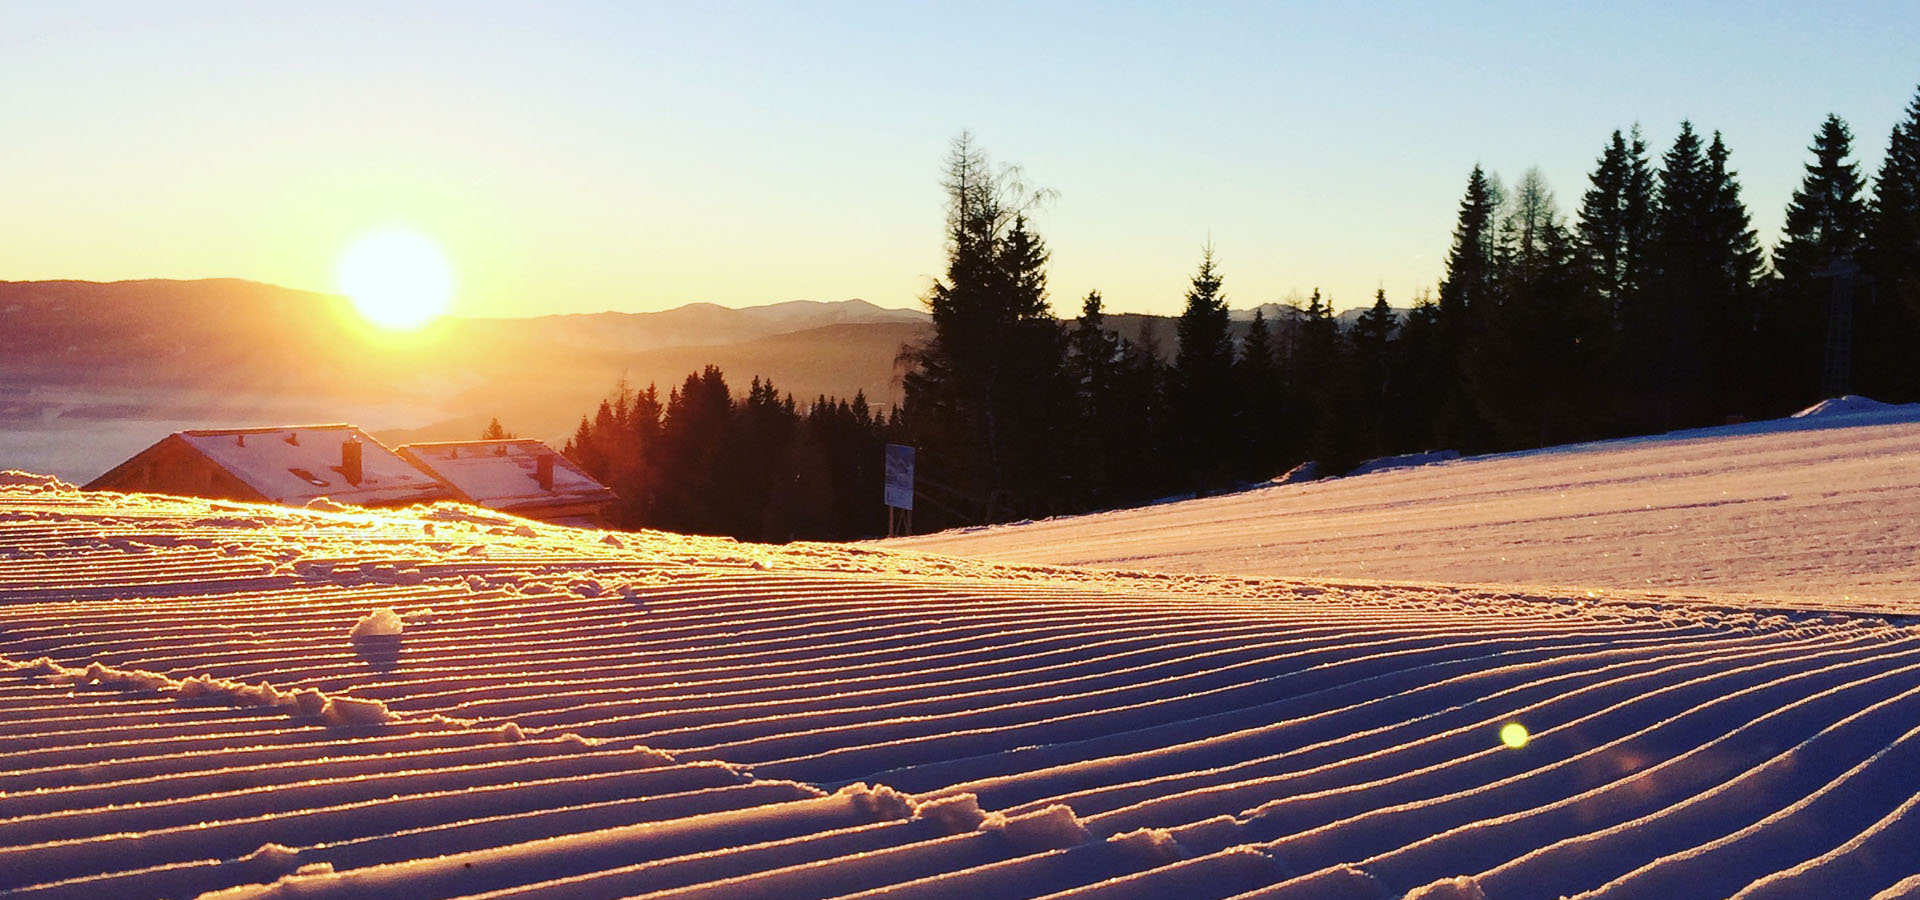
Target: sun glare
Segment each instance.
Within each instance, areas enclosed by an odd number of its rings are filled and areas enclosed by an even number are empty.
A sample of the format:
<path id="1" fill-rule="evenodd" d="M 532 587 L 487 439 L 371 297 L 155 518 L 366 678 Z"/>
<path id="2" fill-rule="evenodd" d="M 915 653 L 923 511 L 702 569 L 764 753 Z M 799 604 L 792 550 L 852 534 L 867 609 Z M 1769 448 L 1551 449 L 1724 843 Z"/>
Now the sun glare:
<path id="1" fill-rule="evenodd" d="M 453 291 L 453 272 L 440 249 L 424 237 L 408 231 L 391 230 L 374 233 L 355 242 L 345 253 L 338 268 L 339 286 L 366 320 L 389 329 L 412 329 L 422 326 L 447 310 Z"/>

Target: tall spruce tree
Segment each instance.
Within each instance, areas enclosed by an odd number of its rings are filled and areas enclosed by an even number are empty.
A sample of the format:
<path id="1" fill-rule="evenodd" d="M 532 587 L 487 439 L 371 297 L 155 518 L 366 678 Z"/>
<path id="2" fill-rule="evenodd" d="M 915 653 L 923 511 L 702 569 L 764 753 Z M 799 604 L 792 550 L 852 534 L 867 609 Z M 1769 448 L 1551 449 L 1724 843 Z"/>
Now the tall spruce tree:
<path id="1" fill-rule="evenodd" d="M 1861 196 L 1862 185 L 1857 166 L 1851 159 L 1851 134 L 1843 120 L 1834 115 L 1827 116 L 1809 149 L 1816 157 L 1807 166 L 1801 187 L 1794 193 L 1786 210 L 1783 237 L 1775 252 L 1775 268 L 1789 285 L 1806 284 L 1836 259 L 1857 258 L 1864 245 L 1867 208 Z"/>
<path id="2" fill-rule="evenodd" d="M 1861 387 L 1873 396 L 1893 403 L 1920 399 L 1920 354 L 1915 351 L 1916 336 L 1920 336 L 1920 88 L 1915 97 L 1906 110 L 1906 118 L 1892 128 L 1884 160 L 1876 178 L 1867 234 L 1868 273 L 1871 279 L 1867 308 L 1861 318 Z"/>
<path id="3" fill-rule="evenodd" d="M 1490 310 L 1498 225 L 1499 189 L 1478 164 L 1474 166 L 1458 209 L 1457 222 L 1439 294 L 1437 347 L 1444 366 L 1440 374 L 1445 384 L 1437 420 L 1438 439 L 1465 449 L 1478 449 L 1483 442 L 1485 430 L 1475 412 L 1465 377 L 1475 317 Z"/>
<path id="4" fill-rule="evenodd" d="M 1621 132 L 1616 128 L 1589 178 L 1590 188 L 1583 194 L 1577 226 L 1583 259 L 1591 273 L 1596 290 L 1612 308 L 1617 308 L 1625 291 L 1627 258 L 1625 216 L 1627 184 L 1630 175 L 1627 144 Z"/>
<path id="5" fill-rule="evenodd" d="M 1765 258 L 1741 196 L 1737 174 L 1730 166 L 1730 152 L 1716 130 L 1708 148 L 1706 234 L 1710 254 L 1704 276 L 1705 284 L 1702 294 L 1705 318 L 1704 351 L 1713 397 L 1709 414 L 1714 417 L 1767 413 L 1765 398 L 1757 393 L 1766 367 L 1758 333 L 1760 325 L 1760 286 L 1766 274 Z"/>
<path id="6" fill-rule="evenodd" d="M 1636 306 L 1646 282 L 1646 256 L 1652 231 L 1653 177 L 1638 126 L 1633 127 L 1631 143 L 1616 128 L 1590 176 L 1590 186 L 1582 198 L 1577 228 L 1581 255 L 1588 270 L 1591 288 L 1603 303 L 1615 328 L 1628 308 Z"/>
<path id="7" fill-rule="evenodd" d="M 1069 342 L 1068 370 L 1077 399 L 1072 438 L 1076 457 L 1071 478 L 1075 481 L 1075 506 L 1081 509 L 1102 507 L 1113 494 L 1117 476 L 1115 449 L 1129 437 L 1114 430 L 1124 406 L 1132 399 L 1121 394 L 1123 350 L 1119 336 L 1104 327 L 1104 305 L 1098 290 L 1088 292 Z"/>
<path id="8" fill-rule="evenodd" d="M 1622 264 L 1621 301 L 1630 303 L 1638 296 L 1644 295 L 1649 279 L 1649 258 L 1655 230 L 1655 218 L 1658 202 L 1655 173 L 1649 159 L 1646 143 L 1637 124 L 1631 130 L 1627 161 L 1628 167 L 1623 197 L 1621 225 L 1623 258 Z"/>
<path id="9" fill-rule="evenodd" d="M 955 139 L 942 181 L 948 200 L 946 235 L 948 262 L 946 277 L 935 284 L 927 299 L 933 318 L 934 336 L 911 356 L 916 366 L 905 379 L 907 416 L 928 480 L 945 485 L 956 513 L 976 521 L 1044 510 L 1066 459 L 1048 439 L 1048 423 L 1062 412 L 1068 390 L 1061 370 L 1066 341 L 1044 298 L 1047 252 L 1023 214 L 1044 196 L 1026 187 L 1016 169 L 995 169 L 967 133 Z"/>
<path id="10" fill-rule="evenodd" d="M 1262 309 L 1256 308 L 1241 346 L 1236 365 L 1244 424 L 1240 446 L 1242 453 L 1235 463 L 1240 477 L 1257 478 L 1271 475 L 1279 463 L 1280 441 L 1284 413 L 1281 385 L 1271 330 Z"/>
<path id="11" fill-rule="evenodd" d="M 1770 344 L 1787 379 L 1776 388 L 1788 407 L 1804 405 L 1818 398 L 1826 388 L 1841 388 L 1845 385 L 1823 385 L 1823 369 L 1842 363 L 1829 357 L 1829 346 L 1852 341 L 1851 303 L 1860 279 L 1852 273 L 1862 261 L 1866 237 L 1867 209 L 1856 164 L 1851 159 L 1851 133 L 1840 118 L 1829 114 L 1816 135 L 1801 187 L 1794 193 L 1786 210 L 1782 238 L 1774 253 L 1774 267 L 1781 277 L 1770 313 Z M 1836 308 L 1837 294 L 1843 303 Z"/>
<path id="12" fill-rule="evenodd" d="M 1706 381 L 1703 341 L 1706 318 L 1702 296 L 1711 280 L 1710 211 L 1713 203 L 1708 160 L 1700 138 L 1690 121 L 1683 121 L 1672 146 L 1662 157 L 1658 175 L 1658 198 L 1647 260 L 1649 286 L 1641 301 L 1627 310 L 1622 322 L 1623 359 L 1629 427 L 1637 431 L 1663 430 L 1702 422 L 1712 391 Z"/>
<path id="13" fill-rule="evenodd" d="M 1349 335 L 1352 346 L 1351 364 L 1346 377 L 1352 382 L 1351 394 L 1354 404 L 1350 414 L 1356 421 L 1356 433 L 1362 455 L 1373 456 L 1391 452 L 1388 425 L 1388 416 L 1393 367 L 1393 338 L 1398 326 L 1398 317 L 1388 302 L 1385 291 L 1383 287 L 1377 289 L 1373 304 L 1356 319 Z"/>
<path id="14" fill-rule="evenodd" d="M 1180 448 L 1180 462 L 1197 490 L 1223 486 L 1227 481 L 1241 406 L 1234 377 L 1234 348 L 1223 282 L 1215 263 L 1213 246 L 1208 244 L 1187 293 L 1184 308 L 1176 323 L 1177 351 L 1169 376 L 1170 404 Z"/>

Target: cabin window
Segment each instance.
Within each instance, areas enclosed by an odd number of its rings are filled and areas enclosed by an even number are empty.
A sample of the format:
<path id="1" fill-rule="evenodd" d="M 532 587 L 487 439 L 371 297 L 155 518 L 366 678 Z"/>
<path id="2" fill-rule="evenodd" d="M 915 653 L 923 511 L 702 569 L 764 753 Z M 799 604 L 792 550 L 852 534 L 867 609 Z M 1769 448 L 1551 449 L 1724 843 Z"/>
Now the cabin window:
<path id="1" fill-rule="evenodd" d="M 311 472 L 305 469 L 289 467 L 288 471 L 295 476 L 302 479 L 312 486 L 321 487 L 326 487 L 329 483 L 326 481 L 318 478 Z"/>

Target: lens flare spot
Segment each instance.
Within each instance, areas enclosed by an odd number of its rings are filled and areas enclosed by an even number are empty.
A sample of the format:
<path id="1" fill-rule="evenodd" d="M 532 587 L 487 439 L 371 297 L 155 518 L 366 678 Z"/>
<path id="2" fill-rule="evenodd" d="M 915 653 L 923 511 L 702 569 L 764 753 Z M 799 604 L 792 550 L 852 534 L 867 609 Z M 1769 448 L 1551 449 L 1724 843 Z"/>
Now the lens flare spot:
<path id="1" fill-rule="evenodd" d="M 1506 724 L 1500 729 L 1499 736 L 1502 744 L 1511 749 L 1520 749 L 1525 747 L 1530 739 L 1530 735 L 1526 727 L 1515 722 Z"/>

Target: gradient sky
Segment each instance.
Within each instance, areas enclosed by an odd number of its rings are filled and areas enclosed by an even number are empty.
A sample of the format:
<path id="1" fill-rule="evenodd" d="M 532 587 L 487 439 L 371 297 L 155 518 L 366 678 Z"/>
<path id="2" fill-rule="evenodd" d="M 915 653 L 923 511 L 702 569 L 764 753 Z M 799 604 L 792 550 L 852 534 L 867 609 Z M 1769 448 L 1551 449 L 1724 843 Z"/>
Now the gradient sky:
<path id="1" fill-rule="evenodd" d="M 1820 120 L 1831 111 L 1850 122 L 1864 175 L 1877 170 L 1889 131 L 1920 83 L 1920 3 L 1737 3 L 1079 4 L 213 3 L 5 2 L 0 20 L 0 280 L 238 277 L 331 291 L 338 257 L 356 236 L 385 227 L 409 227 L 442 244 L 459 276 L 456 314 L 503 315 L 860 297 L 887 306 L 914 306 L 943 265 L 939 173 L 951 137 L 966 128 L 998 162 L 1014 162 L 1059 196 L 1036 217 L 1054 253 L 1050 286 L 1056 311 L 1070 316 L 1093 287 L 1117 310 L 1175 313 L 1205 241 L 1213 240 L 1233 306 L 1288 299 L 1320 286 L 1342 308 L 1367 303 L 1378 285 L 1398 304 L 1437 282 L 1466 173 L 1478 161 L 1510 182 L 1539 165 L 1570 215 L 1611 129 L 1641 123 L 1657 156 L 1684 118 L 1724 132 L 1763 243 L 1771 247 Z"/>

